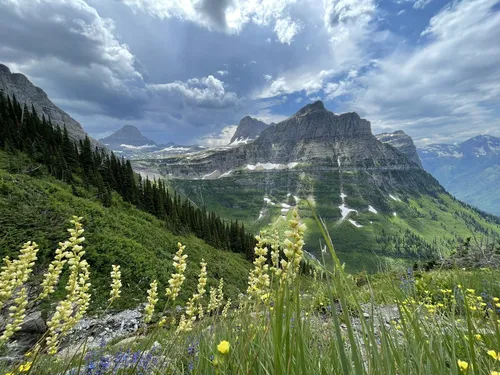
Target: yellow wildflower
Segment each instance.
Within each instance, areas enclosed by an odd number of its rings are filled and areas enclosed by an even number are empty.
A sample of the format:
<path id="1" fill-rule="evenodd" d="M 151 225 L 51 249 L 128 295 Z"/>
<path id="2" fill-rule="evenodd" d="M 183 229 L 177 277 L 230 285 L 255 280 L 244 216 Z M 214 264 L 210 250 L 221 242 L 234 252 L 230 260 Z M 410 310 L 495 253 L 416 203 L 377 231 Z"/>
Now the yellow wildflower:
<path id="1" fill-rule="evenodd" d="M 27 372 L 31 369 L 32 363 L 33 362 L 28 362 L 24 364 L 19 366 L 19 371 L 22 372 Z"/>
<path id="2" fill-rule="evenodd" d="M 487 353 L 489 355 L 494 359 L 496 360 L 500 360 L 500 352 L 497 353 L 497 352 L 493 350 L 489 350 Z"/>
<path id="3" fill-rule="evenodd" d="M 481 341 L 482 339 L 482 338 L 481 334 L 476 334 L 475 336 L 476 340 Z"/>
<path id="4" fill-rule="evenodd" d="M 229 353 L 230 349 L 230 344 L 228 341 L 224 340 L 218 344 L 217 348 L 220 354 L 225 354 Z"/>
<path id="5" fill-rule="evenodd" d="M 184 272 L 186 268 L 187 264 L 186 260 L 188 256 L 183 254 L 185 246 L 179 242 L 177 243 L 178 249 L 175 255 L 173 264 L 175 269 L 176 269 L 176 273 L 172 274 L 168 282 L 170 286 L 166 290 L 166 296 L 173 301 L 177 298 L 181 289 L 183 283 L 185 279 Z"/>
<path id="6" fill-rule="evenodd" d="M 119 298 L 121 293 L 121 289 L 120 291 L 122 285 L 121 280 L 121 275 L 120 266 L 118 265 L 112 265 L 111 277 L 112 279 L 111 290 L 110 295 L 109 302 L 113 302 L 114 300 Z"/>
<path id="7" fill-rule="evenodd" d="M 150 288 L 147 293 L 148 293 L 148 297 L 147 298 L 148 302 L 145 308 L 144 315 L 144 321 L 145 323 L 149 323 L 151 321 L 155 308 L 156 303 L 158 302 L 157 285 L 157 281 L 155 280 L 150 284 Z"/>
<path id="8" fill-rule="evenodd" d="M 491 375 L 500 375 L 500 372 L 498 371 L 491 371 Z"/>
<path id="9" fill-rule="evenodd" d="M 469 365 L 466 361 L 458 360 L 458 365 L 460 370 L 464 372 L 466 372 L 468 369 Z"/>

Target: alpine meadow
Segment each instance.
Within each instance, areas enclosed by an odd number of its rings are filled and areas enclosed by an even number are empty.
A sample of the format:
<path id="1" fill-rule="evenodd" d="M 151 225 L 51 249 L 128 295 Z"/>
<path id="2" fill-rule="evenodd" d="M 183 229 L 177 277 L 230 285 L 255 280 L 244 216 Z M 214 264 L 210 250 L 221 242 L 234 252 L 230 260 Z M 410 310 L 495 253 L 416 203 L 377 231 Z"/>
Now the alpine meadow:
<path id="1" fill-rule="evenodd" d="M 500 3 L 496 0 L 182 0 L 36 0 L 0 0 L 0 375 L 182 375 L 186 374 L 247 375 L 500 375 L 500 64 Z"/>

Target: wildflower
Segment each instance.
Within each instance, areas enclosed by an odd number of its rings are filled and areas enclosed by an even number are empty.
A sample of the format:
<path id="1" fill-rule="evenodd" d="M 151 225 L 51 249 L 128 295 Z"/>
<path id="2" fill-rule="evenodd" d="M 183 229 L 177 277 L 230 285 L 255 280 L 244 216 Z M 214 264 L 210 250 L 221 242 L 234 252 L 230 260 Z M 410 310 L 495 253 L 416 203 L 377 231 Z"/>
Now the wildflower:
<path id="1" fill-rule="evenodd" d="M 199 303 L 203 297 L 206 291 L 207 275 L 206 264 L 202 258 L 200 274 L 198 280 L 197 290 L 189 300 L 186 304 L 186 314 L 181 316 L 181 320 L 177 329 L 177 332 L 188 332 L 192 330 L 192 326 L 194 321 L 196 320 L 196 316 L 199 309 L 200 303 Z"/>
<path id="2" fill-rule="evenodd" d="M 54 259 L 49 266 L 47 273 L 45 273 L 42 283 L 43 290 L 38 299 L 46 298 L 49 294 L 53 293 L 58 282 L 64 265 L 69 259 L 73 258 L 72 254 L 78 253 L 81 249 L 81 243 L 83 243 L 85 239 L 82 235 L 84 232 L 83 226 L 81 222 L 83 218 L 74 216 L 70 222 L 75 226 L 72 228 L 68 229 L 70 236 L 69 240 L 64 242 L 59 243 L 59 248 L 56 250 Z"/>
<path id="3" fill-rule="evenodd" d="M 49 354 L 55 354 L 61 338 L 65 336 L 78 322 L 84 315 L 88 309 L 90 302 L 90 275 L 89 266 L 86 260 L 82 259 L 85 252 L 81 244 L 86 238 L 80 237 L 84 230 L 81 222 L 82 218 L 74 216 L 71 222 L 74 226 L 74 228 L 67 229 L 71 236 L 69 240 L 71 249 L 65 252 L 65 257 L 69 266 L 69 277 L 65 288 L 67 292 L 66 298 L 59 303 L 53 316 L 48 322 L 48 336 L 46 340 Z"/>
<path id="4" fill-rule="evenodd" d="M 469 365 L 466 361 L 458 360 L 458 365 L 460 370 L 464 372 L 466 372 L 468 369 Z"/>
<path id="5" fill-rule="evenodd" d="M 481 334 L 476 334 L 475 336 L 476 340 L 481 341 L 482 339 L 482 338 Z"/>
<path id="6" fill-rule="evenodd" d="M 230 297 L 227 301 L 226 305 L 224 307 L 222 312 L 222 316 L 223 318 L 227 318 L 227 316 L 229 309 L 231 305 L 231 301 Z"/>
<path id="7" fill-rule="evenodd" d="M 498 297 L 494 297 L 493 300 L 495 302 L 499 302 L 500 300 Z"/>
<path id="8" fill-rule="evenodd" d="M 176 273 L 172 274 L 168 282 L 170 286 L 166 288 L 166 296 L 174 302 L 178 296 L 182 286 L 185 279 L 184 273 L 186 268 L 187 264 L 186 260 L 188 256 L 183 254 L 185 246 L 179 242 L 177 243 L 178 249 L 175 255 L 173 264 L 175 269 L 176 269 Z"/>
<path id="9" fill-rule="evenodd" d="M 255 254 L 256 258 L 253 263 L 255 267 L 250 273 L 249 276 L 247 292 L 258 301 L 262 295 L 266 293 L 269 288 L 270 284 L 270 279 L 268 274 L 268 270 L 269 266 L 266 264 L 267 260 L 266 255 L 267 257 L 268 249 L 265 245 L 264 234 L 262 231 L 260 234 L 255 237 L 257 243 L 254 249 Z"/>
<path id="10" fill-rule="evenodd" d="M 500 303 L 497 303 L 494 305 L 498 308 L 500 308 Z"/>
<path id="11" fill-rule="evenodd" d="M 217 348 L 220 354 L 225 354 L 229 353 L 230 349 L 230 344 L 228 341 L 224 340 L 218 344 Z"/>
<path id="12" fill-rule="evenodd" d="M 19 372 L 27 372 L 31 369 L 32 363 L 33 362 L 28 362 L 24 364 L 19 366 Z"/>
<path id="13" fill-rule="evenodd" d="M 498 371 L 491 371 L 491 375 L 500 375 L 500 372 Z"/>
<path id="14" fill-rule="evenodd" d="M 0 343 L 8 340 L 15 332 L 19 330 L 25 317 L 26 307 L 28 303 L 27 296 L 27 291 L 24 285 L 28 280 L 36 260 L 37 260 L 38 245 L 34 242 L 29 241 L 22 246 L 17 259 L 11 261 L 8 257 L 3 258 L 5 265 L 1 268 L 0 277 L 0 310 L 4 306 L 6 302 L 12 298 L 13 303 L 9 308 L 9 316 L 3 333 L 0 337 Z"/>
<path id="15" fill-rule="evenodd" d="M 157 282 L 155 279 L 150 285 L 150 289 L 147 291 L 148 295 L 147 300 L 148 300 L 144 313 L 144 322 L 148 324 L 151 320 L 154 312 L 155 306 L 158 301 L 157 286 Z"/>
<path id="16" fill-rule="evenodd" d="M 299 219 L 298 211 L 294 210 L 292 213 L 292 218 L 289 222 L 290 230 L 285 233 L 287 237 L 284 242 L 285 247 L 284 252 L 287 260 L 282 260 L 282 267 L 285 274 L 286 272 L 290 282 L 294 279 L 298 273 L 299 267 L 302 260 L 304 240 L 303 241 L 304 233 L 306 228 L 305 225 L 300 223 Z"/>
<path id="17" fill-rule="evenodd" d="M 474 294 L 475 292 L 475 290 L 473 289 L 467 289 L 467 292 L 471 294 Z"/>
<path id="18" fill-rule="evenodd" d="M 497 352 L 493 350 L 490 350 L 486 353 L 489 355 L 494 359 L 496 360 L 500 360 L 500 352 Z"/>
<path id="19" fill-rule="evenodd" d="M 111 277 L 112 279 L 111 290 L 110 295 L 109 302 L 112 302 L 120 297 L 122 283 L 121 282 L 121 275 L 120 266 L 118 265 L 112 265 Z"/>

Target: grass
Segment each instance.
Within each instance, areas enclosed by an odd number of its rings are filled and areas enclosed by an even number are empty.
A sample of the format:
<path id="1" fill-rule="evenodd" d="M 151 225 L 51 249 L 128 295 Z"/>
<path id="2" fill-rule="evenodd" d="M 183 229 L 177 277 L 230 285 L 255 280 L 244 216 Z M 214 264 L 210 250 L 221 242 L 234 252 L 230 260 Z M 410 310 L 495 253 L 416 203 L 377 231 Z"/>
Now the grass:
<path id="1" fill-rule="evenodd" d="M 72 357 L 52 357 L 41 352 L 23 360 L 32 364 L 30 370 L 22 373 L 43 374 L 275 374 L 463 374 L 490 375 L 500 370 L 500 361 L 494 358 L 500 351 L 500 271 L 491 269 L 471 270 L 456 269 L 427 272 L 409 270 L 404 273 L 391 272 L 353 276 L 345 272 L 323 225 L 316 219 L 328 250 L 322 256 L 332 258 L 320 275 L 299 277 L 292 282 L 281 283 L 271 271 L 269 290 L 265 286 L 255 292 L 267 298 L 240 298 L 226 317 L 219 312 L 196 320 L 192 332 L 176 332 L 176 324 L 150 325 L 146 335 L 137 336 L 135 340 L 92 350 L 83 350 Z M 298 238 L 287 234 L 292 243 L 298 244 Z M 215 266 L 209 262 L 208 269 Z"/>

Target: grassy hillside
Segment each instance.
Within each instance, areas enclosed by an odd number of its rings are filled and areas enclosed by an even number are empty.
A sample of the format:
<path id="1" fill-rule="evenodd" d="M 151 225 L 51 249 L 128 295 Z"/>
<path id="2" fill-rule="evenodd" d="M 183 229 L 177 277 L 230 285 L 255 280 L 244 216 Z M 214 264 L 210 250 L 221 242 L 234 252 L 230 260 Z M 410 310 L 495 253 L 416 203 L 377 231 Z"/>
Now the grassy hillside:
<path id="1" fill-rule="evenodd" d="M 178 240 L 186 245 L 188 260 L 186 287 L 182 289 L 181 299 L 186 300 L 196 287 L 196 278 L 200 268 L 199 263 L 203 257 L 208 263 L 209 285 L 216 285 L 216 279 L 224 277 L 227 295 L 234 298 L 240 290 L 245 290 L 246 278 L 250 264 L 242 255 L 215 249 L 196 237 L 171 233 L 165 228 L 163 222 L 123 201 L 117 194 L 113 194 L 112 206 L 106 209 L 96 197 L 97 191 L 89 191 L 82 188 L 74 188 L 51 177 L 40 164 L 34 163 L 21 154 L 13 155 L 0 151 L 0 257 L 16 254 L 22 243 L 31 240 L 36 241 L 40 246 L 37 274 L 34 279 L 39 278 L 53 255 L 59 241 L 66 240 L 71 215 L 84 216 L 86 257 L 92 268 L 93 308 L 104 305 L 109 292 L 111 264 L 121 264 L 124 289 L 123 297 L 115 307 L 120 308 L 135 306 L 145 301 L 147 287 L 152 279 L 158 279 L 161 297 L 172 269 L 172 259 Z"/>
<path id="2" fill-rule="evenodd" d="M 307 201 L 311 202 L 319 216 L 323 218 L 342 261 L 346 262 L 348 271 L 359 271 L 363 269 L 374 271 L 388 264 L 402 264 L 447 255 L 469 236 L 500 237 L 500 221 L 474 210 L 451 197 L 432 177 L 423 171 L 402 172 L 394 171 L 371 172 L 355 171 L 337 171 L 316 173 L 305 171 L 282 171 L 245 173 L 236 171 L 229 177 L 213 180 L 169 180 L 170 184 L 179 192 L 183 193 L 195 202 L 217 212 L 223 217 L 241 220 L 247 227 L 256 231 L 262 228 L 280 228 L 285 222 L 287 205 L 299 205 L 301 216 L 309 228 L 307 236 L 308 251 L 319 257 L 321 236 L 312 218 L 312 213 Z M 345 219 L 341 220 L 342 191 L 346 196 L 344 202 L 351 211 Z M 389 181 L 385 188 L 380 188 L 380 180 Z M 300 200 L 295 202 L 294 195 Z"/>

